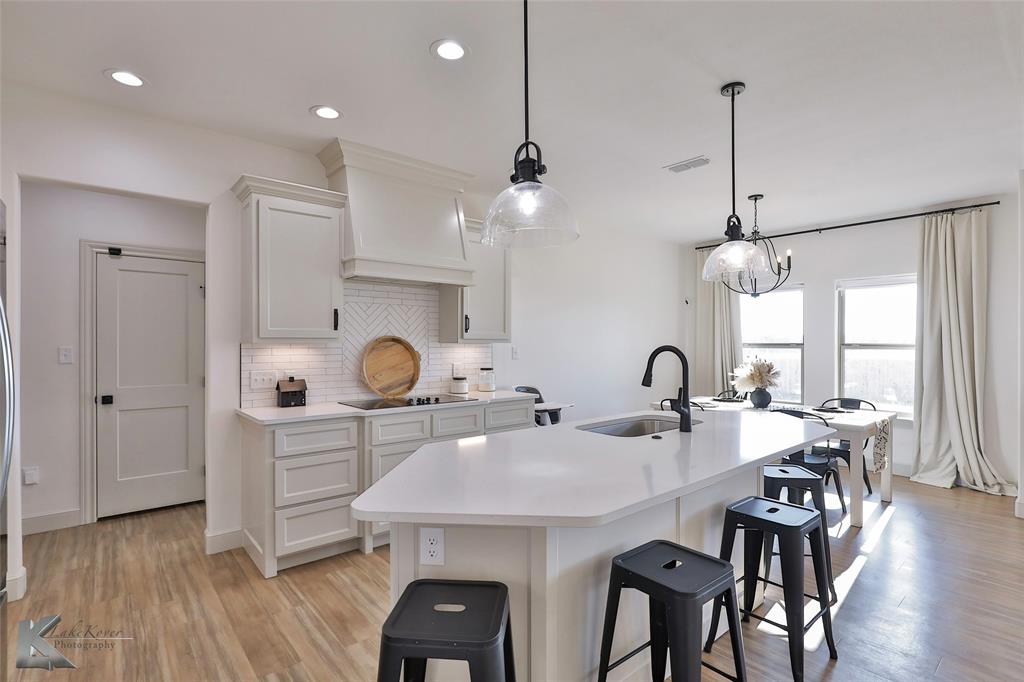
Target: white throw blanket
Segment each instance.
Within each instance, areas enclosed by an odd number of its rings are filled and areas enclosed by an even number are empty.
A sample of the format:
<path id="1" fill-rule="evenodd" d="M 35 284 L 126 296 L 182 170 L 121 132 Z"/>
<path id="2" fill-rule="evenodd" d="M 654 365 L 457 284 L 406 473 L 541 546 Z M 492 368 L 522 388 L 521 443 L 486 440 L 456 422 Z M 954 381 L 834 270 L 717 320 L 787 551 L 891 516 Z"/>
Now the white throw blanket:
<path id="1" fill-rule="evenodd" d="M 877 432 L 874 438 L 873 456 L 874 468 L 875 472 L 884 470 L 888 465 L 887 449 L 890 438 L 890 422 L 887 418 L 876 422 L 876 426 Z"/>

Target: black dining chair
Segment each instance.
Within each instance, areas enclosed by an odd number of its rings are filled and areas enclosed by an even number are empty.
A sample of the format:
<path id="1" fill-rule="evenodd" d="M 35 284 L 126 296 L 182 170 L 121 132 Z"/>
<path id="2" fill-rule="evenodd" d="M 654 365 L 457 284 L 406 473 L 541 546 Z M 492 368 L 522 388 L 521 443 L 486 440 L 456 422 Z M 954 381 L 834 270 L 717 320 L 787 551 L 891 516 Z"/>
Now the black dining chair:
<path id="1" fill-rule="evenodd" d="M 548 417 L 550 425 L 560 424 L 561 408 L 547 410 L 535 410 L 535 423 L 539 426 L 546 425 L 544 421 L 544 413 Z M 543 403 L 544 399 L 539 389 L 531 386 L 515 386 L 514 390 L 521 393 L 532 394 L 536 396 L 535 403 Z"/>
<path id="2" fill-rule="evenodd" d="M 822 477 L 823 483 L 827 485 L 831 476 L 844 516 L 847 511 L 838 462 L 838 456 L 832 452 L 828 444 L 824 446 L 815 446 L 810 454 L 800 450 L 792 453 L 783 458 L 784 463 L 803 467 Z M 795 409 L 776 409 L 775 412 L 802 419 L 819 421 L 827 427 L 829 422 L 819 415 Z M 815 452 L 817 448 L 821 449 Z"/>
<path id="3" fill-rule="evenodd" d="M 843 409 L 862 410 L 868 410 L 877 411 L 876 406 L 869 401 L 855 398 L 832 398 L 821 403 L 820 407 L 838 406 Z M 851 468 L 850 440 L 840 440 L 838 446 L 832 446 L 831 450 L 834 455 L 846 462 L 847 466 Z M 863 479 L 869 495 L 873 493 L 866 465 L 863 471 Z M 864 450 L 866 451 L 870 439 L 864 439 Z M 822 454 L 815 452 L 812 448 L 812 454 Z"/>

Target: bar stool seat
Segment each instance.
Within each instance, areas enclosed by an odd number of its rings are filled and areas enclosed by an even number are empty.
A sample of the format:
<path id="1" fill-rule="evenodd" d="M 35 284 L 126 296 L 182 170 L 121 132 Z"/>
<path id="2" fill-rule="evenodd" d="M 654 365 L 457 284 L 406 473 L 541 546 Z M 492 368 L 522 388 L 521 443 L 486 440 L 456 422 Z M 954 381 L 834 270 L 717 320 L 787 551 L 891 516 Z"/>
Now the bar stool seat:
<path id="1" fill-rule="evenodd" d="M 831 595 L 831 604 L 837 604 L 838 598 L 835 590 L 827 520 L 823 478 L 814 472 L 799 466 L 783 464 L 763 466 L 764 486 L 764 497 L 778 500 L 782 500 L 782 488 L 786 489 L 788 501 L 792 504 L 804 505 L 806 492 L 811 494 L 814 508 L 818 510 L 821 517 L 828 577 L 829 588 Z M 774 542 L 773 535 L 766 533 L 764 546 L 765 556 L 765 575 L 769 575 Z"/>
<path id="2" fill-rule="evenodd" d="M 499 582 L 426 579 L 410 582 L 383 625 L 377 682 L 398 682 L 404 660 L 405 668 L 405 682 L 421 682 L 425 679 L 427 659 L 466 660 L 469 665 L 472 682 L 515 682 L 513 651 L 507 586 Z"/>
<path id="3" fill-rule="evenodd" d="M 702 664 L 730 680 L 745 681 L 746 675 L 738 608 L 735 597 L 735 574 L 733 566 L 728 562 L 665 540 L 655 540 L 616 556 L 612 561 L 598 674 L 598 682 L 605 682 L 610 671 L 650 646 L 652 663 L 652 679 L 656 682 L 664 682 L 667 659 L 671 659 L 673 679 L 683 681 L 699 680 Z M 610 658 L 618 607 L 622 588 L 633 588 L 649 596 L 650 640 L 611 663 Z M 703 604 L 719 597 L 726 606 L 736 675 L 731 675 L 701 660 L 702 618 Z"/>
<path id="4" fill-rule="evenodd" d="M 727 506 L 724 524 L 720 558 L 730 560 L 737 530 L 744 530 L 744 604 L 741 612 L 745 621 L 752 617 L 769 623 L 787 632 L 793 678 L 797 682 L 804 680 L 804 634 L 820 617 L 831 658 L 838 658 L 834 642 L 828 593 L 829 588 L 821 516 L 817 510 L 764 497 L 748 497 Z M 754 613 L 754 601 L 758 581 L 783 588 L 785 603 L 786 624 L 779 623 Z M 759 575 L 762 549 L 767 533 L 779 537 L 783 582 L 779 584 Z M 806 536 L 810 539 L 817 595 L 804 594 L 804 563 L 803 544 Z M 705 652 L 711 652 L 723 602 L 719 596 L 712 609 L 711 632 L 705 645 Z M 821 609 L 809 619 L 804 618 L 804 597 L 817 600 Z"/>

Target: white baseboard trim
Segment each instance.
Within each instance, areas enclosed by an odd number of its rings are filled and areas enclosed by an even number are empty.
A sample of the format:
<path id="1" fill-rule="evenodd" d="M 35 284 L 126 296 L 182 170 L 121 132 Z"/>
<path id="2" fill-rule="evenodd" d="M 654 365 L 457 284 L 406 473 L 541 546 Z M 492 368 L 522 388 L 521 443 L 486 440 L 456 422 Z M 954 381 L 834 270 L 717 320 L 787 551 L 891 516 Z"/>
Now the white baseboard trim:
<path id="1" fill-rule="evenodd" d="M 23 535 L 29 535 L 82 525 L 82 514 L 80 509 L 71 509 L 63 511 L 48 513 L 31 516 L 24 516 L 22 520 Z"/>
<path id="2" fill-rule="evenodd" d="M 1015 515 L 1016 517 L 1024 519 L 1024 497 L 1018 497 L 1015 503 Z"/>
<path id="3" fill-rule="evenodd" d="M 206 554 L 210 555 L 242 547 L 244 538 L 242 528 L 224 531 L 216 533 L 211 533 L 209 529 L 204 530 L 205 538 L 205 544 Z"/>
<path id="4" fill-rule="evenodd" d="M 9 601 L 16 601 L 24 597 L 27 591 L 27 572 L 25 567 L 21 566 L 19 570 L 15 572 L 8 572 L 7 577 L 7 592 Z"/>

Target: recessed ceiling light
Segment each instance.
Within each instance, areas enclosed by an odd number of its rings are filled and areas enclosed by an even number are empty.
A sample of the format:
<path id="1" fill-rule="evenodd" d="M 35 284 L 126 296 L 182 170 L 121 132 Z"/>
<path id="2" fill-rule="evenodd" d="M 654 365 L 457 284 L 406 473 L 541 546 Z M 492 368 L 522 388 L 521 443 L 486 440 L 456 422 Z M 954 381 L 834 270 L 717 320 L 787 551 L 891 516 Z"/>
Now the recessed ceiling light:
<path id="1" fill-rule="evenodd" d="M 116 69 L 110 69 L 104 72 L 105 74 L 120 84 L 131 87 L 139 87 L 144 85 L 144 80 L 139 76 L 131 71 Z"/>
<path id="2" fill-rule="evenodd" d="M 311 113 L 316 116 L 325 119 L 336 119 L 341 116 L 341 112 L 329 106 L 323 105 L 316 105 L 310 108 Z"/>
<path id="3" fill-rule="evenodd" d="M 440 39 L 431 44 L 430 49 L 431 53 L 443 59 L 451 61 L 461 59 L 466 53 L 466 48 L 456 41 L 451 39 Z"/>

